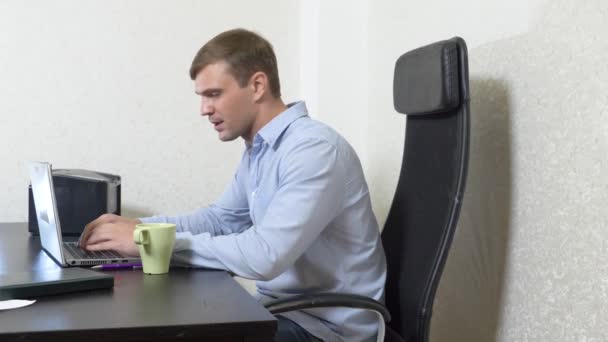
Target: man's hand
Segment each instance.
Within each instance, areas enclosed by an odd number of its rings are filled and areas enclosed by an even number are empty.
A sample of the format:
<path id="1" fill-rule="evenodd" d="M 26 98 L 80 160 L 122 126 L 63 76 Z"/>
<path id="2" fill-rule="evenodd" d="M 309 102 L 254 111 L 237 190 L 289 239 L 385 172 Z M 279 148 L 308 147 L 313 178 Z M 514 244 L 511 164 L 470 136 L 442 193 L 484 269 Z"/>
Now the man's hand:
<path id="1" fill-rule="evenodd" d="M 130 219 L 112 214 L 105 214 L 86 225 L 79 241 L 80 247 L 89 251 L 114 250 L 122 254 L 132 256 L 139 256 L 139 251 L 137 246 L 133 241 L 133 233 L 135 229 L 135 225 L 142 222 L 137 219 Z"/>

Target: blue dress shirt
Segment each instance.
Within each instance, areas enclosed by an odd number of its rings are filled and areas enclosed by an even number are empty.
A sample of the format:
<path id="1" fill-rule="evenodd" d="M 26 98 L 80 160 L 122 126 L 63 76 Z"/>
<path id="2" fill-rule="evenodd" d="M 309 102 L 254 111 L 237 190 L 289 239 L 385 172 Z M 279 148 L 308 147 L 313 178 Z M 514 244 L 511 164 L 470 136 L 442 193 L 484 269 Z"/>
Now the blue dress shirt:
<path id="1" fill-rule="evenodd" d="M 251 146 L 247 146 L 233 179 L 223 194 L 214 204 L 186 215 L 171 217 L 159 216 L 141 219 L 145 222 L 175 222 L 178 231 L 174 248 L 173 261 L 190 265 L 226 270 L 243 277 L 255 280 L 260 301 L 297 294 L 327 292 L 362 294 L 383 302 L 386 273 L 386 263 L 376 219 L 372 211 L 369 193 L 360 162 L 355 152 L 345 139 L 329 127 L 309 117 L 304 102 L 298 102 L 290 106 L 258 131 Z M 378 328 L 378 318 L 375 313 L 359 309 L 343 308 L 323 308 L 306 310 L 282 314 L 324 341 L 373 341 Z"/>

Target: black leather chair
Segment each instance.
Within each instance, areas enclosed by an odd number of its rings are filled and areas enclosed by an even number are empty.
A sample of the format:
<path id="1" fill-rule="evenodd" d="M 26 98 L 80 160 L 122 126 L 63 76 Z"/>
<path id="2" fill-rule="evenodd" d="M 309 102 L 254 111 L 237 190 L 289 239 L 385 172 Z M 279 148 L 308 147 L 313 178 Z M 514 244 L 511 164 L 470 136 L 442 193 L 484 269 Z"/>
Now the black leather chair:
<path id="1" fill-rule="evenodd" d="M 385 306 L 371 299 L 359 295 L 330 293 L 296 296 L 271 302 L 265 305 L 274 314 L 294 310 L 316 307 L 340 306 L 370 309 L 382 314 L 387 324 L 384 341 L 428 342 L 433 301 L 458 221 L 466 181 L 469 145 L 469 90 L 467 48 L 463 39 L 456 37 L 449 40 L 441 41 L 407 52 L 397 60 L 394 77 L 394 106 L 397 111 L 407 115 L 407 120 L 403 160 L 397 188 L 382 235 L 383 244 L 386 252 L 388 269 L 385 290 Z"/>

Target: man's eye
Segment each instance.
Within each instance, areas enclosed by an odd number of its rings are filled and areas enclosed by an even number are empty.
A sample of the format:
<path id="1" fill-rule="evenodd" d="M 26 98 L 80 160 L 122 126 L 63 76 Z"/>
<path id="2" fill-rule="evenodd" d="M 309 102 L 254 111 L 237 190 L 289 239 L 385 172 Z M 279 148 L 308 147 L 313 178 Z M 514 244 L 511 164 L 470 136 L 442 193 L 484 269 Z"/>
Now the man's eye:
<path id="1" fill-rule="evenodd" d="M 219 91 L 206 91 L 201 94 L 203 98 L 216 98 L 220 96 L 221 95 L 221 91 L 217 90 Z"/>

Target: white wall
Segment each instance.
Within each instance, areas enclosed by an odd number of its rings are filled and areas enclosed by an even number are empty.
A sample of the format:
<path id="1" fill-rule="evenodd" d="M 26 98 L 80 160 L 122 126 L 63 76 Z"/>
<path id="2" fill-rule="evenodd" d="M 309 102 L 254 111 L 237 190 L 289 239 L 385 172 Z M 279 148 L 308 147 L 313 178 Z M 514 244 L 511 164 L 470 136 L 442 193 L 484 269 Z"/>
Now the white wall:
<path id="1" fill-rule="evenodd" d="M 318 118 L 333 127 L 345 137 L 357 151 L 362 163 L 366 164 L 368 145 L 367 137 L 368 125 L 368 118 L 366 110 L 369 98 L 368 59 L 368 32 L 367 13 L 368 0 L 334 0 L 332 1 L 321 1 L 319 26 L 318 89 L 318 103 L 319 109 Z"/>
<path id="2" fill-rule="evenodd" d="M 299 98 L 300 61 L 298 1 L 223 1 L 219 2 L 197 1 L 29 1 L 0 1 L 0 158 L 3 164 L 0 170 L 0 221 L 25 221 L 27 217 L 27 180 L 25 163 L 29 160 L 48 160 L 58 168 L 82 168 L 120 174 L 123 182 L 123 213 L 134 216 L 188 211 L 211 202 L 221 191 L 232 175 L 243 146 L 242 142 L 221 143 L 207 121 L 198 115 L 198 99 L 194 94 L 188 71 L 193 56 L 204 42 L 225 29 L 242 27 L 255 30 L 268 38 L 274 45 L 278 56 L 284 99 L 291 101 Z"/>

